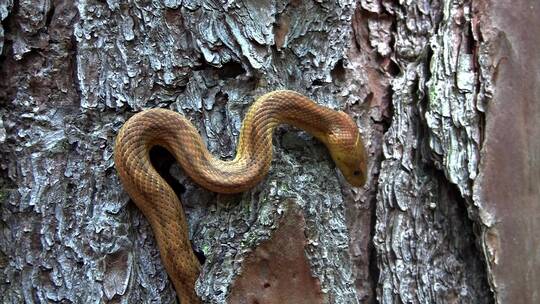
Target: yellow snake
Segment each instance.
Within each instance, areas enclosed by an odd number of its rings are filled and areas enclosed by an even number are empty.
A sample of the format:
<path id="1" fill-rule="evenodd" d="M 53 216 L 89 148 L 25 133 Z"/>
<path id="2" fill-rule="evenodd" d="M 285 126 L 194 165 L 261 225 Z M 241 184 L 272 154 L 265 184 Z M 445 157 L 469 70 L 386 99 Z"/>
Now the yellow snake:
<path id="1" fill-rule="evenodd" d="M 124 188 L 150 223 L 158 245 L 162 261 L 180 299 L 182 304 L 201 303 L 193 289 L 200 270 L 200 265 L 192 250 L 188 236 L 188 229 L 181 203 L 173 190 L 157 172 L 150 162 L 149 151 L 154 146 L 161 146 L 170 152 L 188 175 L 198 184 L 212 191 L 220 193 L 236 193 L 248 190 L 262 180 L 268 172 L 272 157 L 272 131 L 281 123 L 286 123 L 307 131 L 327 146 L 335 163 L 349 183 L 355 186 L 363 186 L 366 176 L 366 157 L 362 141 L 356 124 L 347 114 L 318 105 L 308 98 L 293 91 L 282 90 L 268 93 L 260 97 L 250 108 L 243 122 L 235 159 L 227 162 L 216 158 L 209 153 L 195 127 L 182 115 L 172 111 L 163 109 L 151 109 L 136 114 L 123 125 L 116 139 L 114 157 L 115 165 Z"/>

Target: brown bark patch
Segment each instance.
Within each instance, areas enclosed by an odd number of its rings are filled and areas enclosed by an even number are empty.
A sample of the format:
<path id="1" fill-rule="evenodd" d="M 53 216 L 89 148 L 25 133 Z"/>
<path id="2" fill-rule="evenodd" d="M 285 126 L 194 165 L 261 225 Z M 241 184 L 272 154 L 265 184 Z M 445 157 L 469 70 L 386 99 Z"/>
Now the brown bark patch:
<path id="1" fill-rule="evenodd" d="M 537 16 L 540 4 L 535 0 L 512 2 L 480 1 L 475 10 L 478 14 L 482 37 L 485 41 L 484 46 L 491 57 L 495 87 L 486 115 L 486 124 L 481 173 L 481 179 L 477 182 L 478 197 L 485 205 L 484 209 L 486 216 L 490 221 L 485 244 L 487 248 L 492 287 L 496 289 L 497 303 L 540 303 L 540 267 L 540 203 L 540 157 L 540 88 L 538 84 L 540 80 L 540 57 L 538 53 L 540 38 L 533 29 L 540 29 L 540 21 Z"/>
<path id="2" fill-rule="evenodd" d="M 278 303 L 313 304 L 322 303 L 322 293 L 319 280 L 312 276 L 309 263 L 304 252 L 307 241 L 304 232 L 305 220 L 301 211 L 293 207 L 281 220 L 272 238 L 262 243 L 245 260 L 242 273 L 233 284 L 232 289 L 228 302 L 232 304 L 269 304 Z"/>

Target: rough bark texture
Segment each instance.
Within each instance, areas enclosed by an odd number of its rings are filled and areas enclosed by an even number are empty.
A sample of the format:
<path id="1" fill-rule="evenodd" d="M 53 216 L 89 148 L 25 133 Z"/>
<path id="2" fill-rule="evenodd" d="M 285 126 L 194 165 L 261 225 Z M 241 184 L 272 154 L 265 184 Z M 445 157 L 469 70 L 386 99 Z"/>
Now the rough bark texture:
<path id="1" fill-rule="evenodd" d="M 540 237 L 538 232 L 539 126 L 538 56 L 534 51 L 519 53 L 524 49 L 538 50 L 539 40 L 525 34 L 540 25 L 533 17 L 539 6 L 532 0 L 520 0 L 513 8 L 492 5 L 489 1 L 409 0 L 273 1 L 78 0 L 0 0 L 0 300 L 4 303 L 170 303 L 176 301 L 174 291 L 164 272 L 149 225 L 122 190 L 111 161 L 113 140 L 122 123 L 135 112 L 152 107 L 167 107 L 184 114 L 197 126 L 213 154 L 232 159 L 243 115 L 256 96 L 278 88 L 294 89 L 329 107 L 345 110 L 356 118 L 370 154 L 370 179 L 364 188 L 350 188 L 336 170 L 323 146 L 305 133 L 287 127 L 279 128 L 274 145 L 275 157 L 269 177 L 253 190 L 237 196 L 214 195 L 192 183 L 163 151 L 155 151 L 155 160 L 186 206 L 194 248 L 206 260 L 196 290 L 207 303 L 222 303 L 230 296 L 236 277 L 246 292 L 265 288 L 265 280 L 242 281 L 240 273 L 251 274 L 273 258 L 252 259 L 280 249 L 282 239 L 295 239 L 300 230 L 282 228 L 272 243 L 272 238 L 292 209 L 301 211 L 305 239 L 297 239 L 306 256 L 294 255 L 308 264 L 314 280 L 306 285 L 306 294 L 322 295 L 323 303 L 506 303 L 519 297 L 520 304 L 538 302 Z M 516 107 L 506 113 L 508 99 L 516 102 Z"/>
<path id="2" fill-rule="evenodd" d="M 374 240 L 380 274 L 377 289 L 380 302 L 388 303 L 491 303 L 493 299 L 487 283 L 484 260 L 476 248 L 472 222 L 467 216 L 468 200 L 471 194 L 471 184 L 477 172 L 480 140 L 479 132 L 482 109 L 476 105 L 478 92 L 471 48 L 474 41 L 470 28 L 470 1 L 420 1 L 407 6 L 381 8 L 391 16 L 395 31 L 393 53 L 399 72 L 392 81 L 393 116 L 389 128 L 384 135 L 383 150 L 384 157 L 378 182 L 377 219 Z M 471 218 L 475 221 L 477 211 L 470 208 Z"/>

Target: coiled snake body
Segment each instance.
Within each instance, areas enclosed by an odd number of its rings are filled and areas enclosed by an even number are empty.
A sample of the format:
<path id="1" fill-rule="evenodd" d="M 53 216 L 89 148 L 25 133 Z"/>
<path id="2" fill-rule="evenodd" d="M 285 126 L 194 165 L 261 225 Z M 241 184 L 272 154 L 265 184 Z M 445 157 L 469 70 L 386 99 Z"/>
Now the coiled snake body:
<path id="1" fill-rule="evenodd" d="M 209 153 L 195 127 L 183 116 L 173 111 L 161 109 L 146 110 L 135 115 L 124 124 L 116 139 L 114 155 L 115 165 L 124 188 L 151 224 L 165 268 L 182 303 L 201 303 L 194 290 L 194 286 L 200 270 L 200 265 L 192 250 L 188 236 L 188 229 L 181 203 L 173 190 L 157 172 L 150 162 L 149 151 L 154 145 L 162 146 L 170 152 L 189 176 L 198 184 L 212 191 L 222 193 L 235 193 L 244 191 L 252 187 L 264 178 L 270 167 L 272 156 L 272 134 L 276 126 L 281 123 L 287 123 L 307 131 L 326 145 L 334 161 L 348 182 L 355 186 L 363 185 L 366 177 L 366 159 L 363 144 L 356 125 L 347 114 L 317 105 L 306 97 L 296 92 L 283 90 L 271 92 L 259 98 L 250 108 L 243 122 L 235 159 L 231 161 L 223 161 L 214 157 Z"/>

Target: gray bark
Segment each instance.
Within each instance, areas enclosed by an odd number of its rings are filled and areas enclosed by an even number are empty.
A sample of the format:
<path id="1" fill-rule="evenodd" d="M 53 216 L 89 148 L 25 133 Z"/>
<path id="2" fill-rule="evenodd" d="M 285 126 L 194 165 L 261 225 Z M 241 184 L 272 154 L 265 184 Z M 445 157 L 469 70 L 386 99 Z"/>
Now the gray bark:
<path id="1" fill-rule="evenodd" d="M 161 264 L 152 231 L 142 215 L 124 193 L 114 169 L 112 155 L 115 135 L 125 120 L 142 109 L 164 107 L 184 114 L 197 126 L 210 151 L 223 159 L 233 158 L 243 115 L 257 96 L 282 87 L 298 91 L 324 105 L 348 112 L 357 122 L 368 148 L 370 177 L 364 188 L 350 188 L 337 171 L 323 146 L 306 133 L 284 126 L 276 132 L 271 173 L 257 188 L 237 196 L 216 195 L 195 185 L 166 155 L 158 155 L 186 209 L 194 249 L 206 258 L 195 290 L 206 303 L 225 303 L 235 280 L 242 277 L 243 262 L 273 233 L 288 212 L 285 202 L 292 202 L 305 218 L 305 254 L 314 277 L 319 281 L 325 303 L 503 303 L 512 292 L 499 292 L 520 274 L 497 273 L 493 238 L 500 215 L 485 197 L 486 152 L 484 141 L 497 135 L 485 131 L 488 109 L 493 100 L 497 32 L 497 22 L 477 22 L 492 12 L 484 2 L 438 0 L 426 1 L 238 1 L 76 0 L 0 0 L 0 228 L 0 300 L 5 303 L 150 303 L 175 303 L 175 293 Z M 538 239 L 528 235 L 517 241 L 519 247 Z M 511 245 L 504 238 L 497 249 Z"/>

